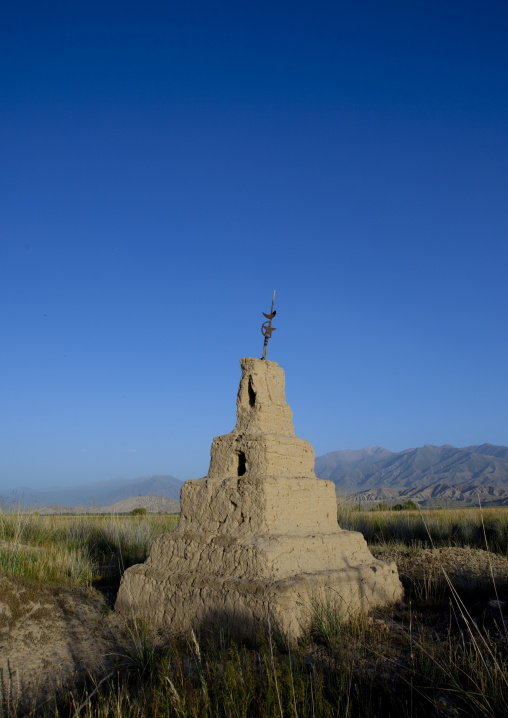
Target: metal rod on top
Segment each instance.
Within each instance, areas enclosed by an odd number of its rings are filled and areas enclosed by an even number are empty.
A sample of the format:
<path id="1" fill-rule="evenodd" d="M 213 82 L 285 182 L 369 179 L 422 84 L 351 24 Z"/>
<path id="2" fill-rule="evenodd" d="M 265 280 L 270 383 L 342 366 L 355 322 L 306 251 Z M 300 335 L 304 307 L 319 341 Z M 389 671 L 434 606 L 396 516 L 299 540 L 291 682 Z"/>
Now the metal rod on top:
<path id="1" fill-rule="evenodd" d="M 268 341 L 272 333 L 276 328 L 272 326 L 271 322 L 276 313 L 274 309 L 275 291 L 274 289 L 271 308 L 271 313 L 266 315 L 263 311 L 263 315 L 269 320 L 262 324 L 261 331 L 264 337 L 264 342 L 262 360 L 266 359 L 266 352 Z"/>

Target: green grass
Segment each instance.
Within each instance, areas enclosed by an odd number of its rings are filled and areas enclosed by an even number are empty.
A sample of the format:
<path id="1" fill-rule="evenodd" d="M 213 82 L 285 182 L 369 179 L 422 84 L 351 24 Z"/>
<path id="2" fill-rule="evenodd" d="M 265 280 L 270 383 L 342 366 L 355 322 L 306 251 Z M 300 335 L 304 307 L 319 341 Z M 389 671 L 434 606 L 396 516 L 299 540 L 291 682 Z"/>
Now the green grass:
<path id="1" fill-rule="evenodd" d="M 125 567 L 144 561 L 148 555 L 151 544 L 156 536 L 174 529 L 180 517 L 171 515 L 126 516 L 41 516 L 35 513 L 24 514 L 20 511 L 0 512 L 0 571 L 7 575 L 18 576 L 43 582 L 79 585 L 90 584 L 94 578 L 98 578 L 106 566 L 110 576 L 119 575 Z"/>
<path id="2" fill-rule="evenodd" d="M 56 545 L 49 550 L 43 549 L 35 549 L 12 542 L 5 546 L 0 546 L 0 570 L 7 576 L 19 576 L 39 582 L 60 584 L 81 585 L 90 584 L 94 577 L 94 564 L 90 559 L 85 550 L 66 549 Z"/>

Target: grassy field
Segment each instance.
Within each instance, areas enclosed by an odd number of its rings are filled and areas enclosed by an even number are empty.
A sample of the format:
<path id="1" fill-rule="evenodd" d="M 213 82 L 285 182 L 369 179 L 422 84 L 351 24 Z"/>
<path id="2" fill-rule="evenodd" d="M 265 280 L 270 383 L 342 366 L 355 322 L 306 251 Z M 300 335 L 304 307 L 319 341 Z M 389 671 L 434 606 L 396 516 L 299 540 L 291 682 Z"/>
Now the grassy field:
<path id="1" fill-rule="evenodd" d="M 312 628 L 296 648 L 291 649 L 274 633 L 260 632 L 256 642 L 239 643 L 221 631 L 182 638 L 161 634 L 144 622 L 133 622 L 118 643 L 116 664 L 108 672 L 91 676 L 55 698 L 54 702 L 22 714 L 61 716 L 193 716 L 322 716 L 359 717 L 508 716 L 508 638 L 504 610 L 508 599 L 507 544 L 508 509 L 407 512 L 356 512 L 344 507 L 338 510 L 341 527 L 363 531 L 375 555 L 396 558 L 407 595 L 404 604 L 362 618 L 348 619 L 332 603 L 311 606 Z M 102 586 L 103 581 L 117 581 L 123 567 L 144 560 L 154 537 L 177 526 L 178 516 L 105 517 L 61 517 L 0 513 L 0 569 L 4 574 L 56 586 L 62 584 Z M 12 718 L 20 707 L 4 701 L 3 714 Z M 467 579 L 459 593 L 455 587 L 456 579 Z M 477 558 L 486 558 L 480 570 Z"/>
<path id="2" fill-rule="evenodd" d="M 346 504 L 339 506 L 338 515 L 339 524 L 343 529 L 361 531 L 370 545 L 386 545 L 401 544 L 412 547 L 466 547 L 481 549 L 487 549 L 508 557 L 508 508 L 500 508 L 432 509 L 420 511 L 356 511 Z"/>
<path id="3" fill-rule="evenodd" d="M 19 511 L 0 512 L 0 569 L 5 575 L 18 576 L 44 582 L 74 585 L 84 585 L 103 580 L 114 580 L 115 576 L 119 578 L 124 569 L 136 563 L 143 562 L 147 557 L 151 543 L 156 536 L 175 528 L 179 519 L 177 515 L 115 516 L 63 516 L 57 515 L 41 516 L 35 513 L 25 514 Z"/>

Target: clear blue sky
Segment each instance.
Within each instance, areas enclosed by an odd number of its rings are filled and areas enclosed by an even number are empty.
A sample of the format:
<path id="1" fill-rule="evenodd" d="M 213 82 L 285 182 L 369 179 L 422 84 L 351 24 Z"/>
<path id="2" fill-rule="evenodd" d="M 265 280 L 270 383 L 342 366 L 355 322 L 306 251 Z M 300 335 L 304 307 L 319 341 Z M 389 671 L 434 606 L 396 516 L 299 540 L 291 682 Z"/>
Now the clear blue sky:
<path id="1" fill-rule="evenodd" d="M 0 416 L 0 488 L 64 484 L 167 472 L 185 480 L 207 474 L 212 437 L 233 430 L 240 357 L 262 355 L 261 323 L 276 288 L 277 322 L 267 354 L 286 370 L 286 390 L 298 435 L 311 441 L 317 453 L 376 444 L 394 451 L 427 443 L 463 445 L 488 442 L 507 445 L 508 65 L 508 6 L 505 1 L 439 0 L 235 2 L 51 2 L 8 0 L 0 8 L 0 278 L 2 337 Z"/>

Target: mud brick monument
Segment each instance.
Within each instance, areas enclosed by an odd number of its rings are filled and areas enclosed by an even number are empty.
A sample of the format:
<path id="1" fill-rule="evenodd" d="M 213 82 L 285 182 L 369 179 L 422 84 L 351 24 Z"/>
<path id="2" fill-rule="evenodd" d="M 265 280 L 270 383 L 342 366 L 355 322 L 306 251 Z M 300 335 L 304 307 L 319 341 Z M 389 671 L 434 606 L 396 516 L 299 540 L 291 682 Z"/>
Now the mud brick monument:
<path id="1" fill-rule="evenodd" d="M 146 562 L 126 570 L 119 589 L 116 609 L 128 615 L 148 616 L 156 624 L 179 633 L 205 626 L 225 626 L 240 634 L 254 634 L 260 625 L 275 627 L 292 640 L 297 639 L 311 621 L 313 608 L 320 601 L 330 601 L 345 614 L 368 610 L 399 600 L 403 593 L 395 564 L 374 560 L 361 533 L 342 530 L 338 524 L 334 483 L 316 478 L 314 471 L 314 452 L 309 442 L 295 436 L 291 410 L 285 399 L 285 379 L 283 369 L 276 363 L 265 359 L 245 358 L 240 361 L 242 372 L 237 401 L 237 422 L 234 431 L 213 439 L 209 472 L 205 478 L 187 481 L 181 489 L 181 519 L 177 529 L 156 539 Z"/>

